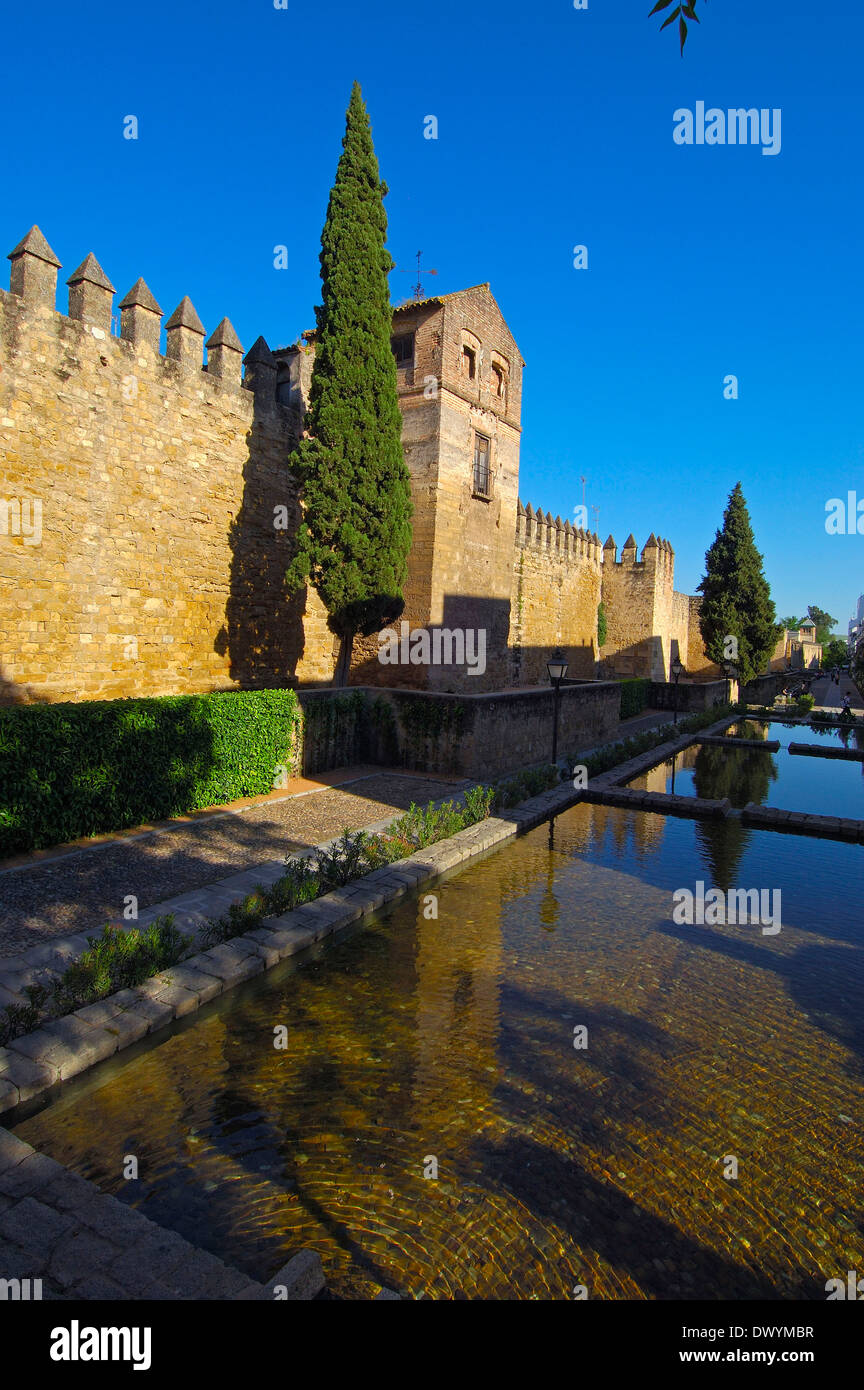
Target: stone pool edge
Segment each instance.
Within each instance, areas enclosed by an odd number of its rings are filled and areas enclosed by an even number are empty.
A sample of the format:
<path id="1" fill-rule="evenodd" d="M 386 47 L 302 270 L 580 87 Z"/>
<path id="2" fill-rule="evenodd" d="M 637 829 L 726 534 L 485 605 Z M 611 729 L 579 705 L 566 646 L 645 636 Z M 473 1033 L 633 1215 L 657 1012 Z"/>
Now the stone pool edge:
<path id="1" fill-rule="evenodd" d="M 693 743 L 692 733 L 657 746 L 590 779 L 590 788 L 575 788 L 569 780 L 495 817 L 489 817 L 432 846 L 356 880 L 309 903 L 269 920 L 254 930 L 202 952 L 156 975 L 137 988 L 127 989 L 46 1024 L 0 1048 L 0 1113 L 15 1109 L 189 1014 L 231 989 L 355 922 L 363 921 L 421 885 L 436 881 L 449 871 L 509 839 L 530 830 L 581 801 L 593 799 L 591 793 L 616 786 Z M 739 716 L 726 716 L 709 728 L 712 733 L 728 726 Z"/>
<path id="2" fill-rule="evenodd" d="M 124 991 L 46 1025 L 0 1049 L 0 1112 L 10 1110 L 61 1084 L 216 997 L 349 924 L 368 917 L 420 885 L 439 880 L 449 870 L 538 825 L 587 798 L 569 780 L 497 817 L 489 817 L 444 841 L 270 921 L 267 925 L 196 956 L 132 990 Z M 300 1250 L 265 1284 L 253 1280 L 75 1174 L 0 1126 L 0 1235 L 5 1239 L 3 1277 L 30 1280 L 46 1277 L 61 1288 L 59 1299 L 267 1299 L 311 1300 L 326 1287 L 320 1257 L 312 1250 Z M 591 779 L 593 786 L 612 786 L 692 742 L 691 735 L 656 747 Z M 399 1295 L 383 1287 L 375 1299 L 398 1299 Z M 728 728 L 731 717 L 711 728 Z"/>

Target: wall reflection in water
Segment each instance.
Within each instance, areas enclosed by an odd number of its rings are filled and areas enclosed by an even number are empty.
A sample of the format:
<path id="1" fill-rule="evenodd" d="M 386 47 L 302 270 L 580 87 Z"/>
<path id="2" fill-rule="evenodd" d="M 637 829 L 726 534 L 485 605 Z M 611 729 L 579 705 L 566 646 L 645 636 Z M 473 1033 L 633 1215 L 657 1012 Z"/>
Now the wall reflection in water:
<path id="1" fill-rule="evenodd" d="M 146 1054 L 72 1084 L 62 1100 L 19 1126 L 23 1138 L 257 1278 L 265 1279 L 301 1245 L 320 1250 L 331 1287 L 342 1297 L 369 1297 L 383 1283 L 407 1295 L 440 1298 L 567 1298 L 582 1283 L 592 1298 L 824 1298 L 824 1281 L 864 1267 L 860 1203 L 864 1174 L 860 1096 L 862 1009 L 861 847 L 581 805 L 437 888 L 437 919 L 422 897 L 312 959 L 257 980 Z M 698 880 L 783 888 L 783 931 L 770 939 L 752 927 L 673 927 L 671 893 Z M 139 1181 L 123 1181 L 123 1158 L 139 1158 Z M 726 1155 L 738 1157 L 738 1182 L 723 1179 Z M 274 1048 L 274 1027 L 288 1026 L 288 1049 Z M 576 1027 L 587 1027 L 588 1047 L 573 1047 Z"/>

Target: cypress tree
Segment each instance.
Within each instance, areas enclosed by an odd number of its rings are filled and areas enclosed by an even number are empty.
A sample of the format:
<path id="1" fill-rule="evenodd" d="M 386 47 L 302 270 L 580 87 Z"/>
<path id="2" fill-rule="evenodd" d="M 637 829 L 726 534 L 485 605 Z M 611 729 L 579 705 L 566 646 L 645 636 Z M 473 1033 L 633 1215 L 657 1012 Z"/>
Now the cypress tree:
<path id="1" fill-rule="evenodd" d="M 324 303 L 316 309 L 317 338 L 305 435 L 290 463 L 301 484 L 304 513 L 286 582 L 294 590 L 311 580 L 327 608 L 330 626 L 342 639 L 336 681 L 347 685 L 354 636 L 374 633 L 401 615 L 411 536 L 410 476 L 403 459 L 395 361 L 390 340 L 392 317 L 387 276 L 394 264 L 385 246 L 387 219 L 382 200 L 388 189 L 380 179 L 367 111 L 355 81 L 346 118 L 346 129 L 322 235 L 320 258 Z"/>
<path id="2" fill-rule="evenodd" d="M 700 630 L 708 657 L 719 665 L 728 660 L 726 640 L 731 635 L 737 639 L 738 655 L 734 661 L 743 684 L 765 671 L 780 632 L 769 587 L 763 572 L 763 559 L 756 547 L 748 511 L 740 483 L 736 483 L 729 497 L 722 525 L 706 555 L 706 573 L 697 589 L 703 596 L 700 612 Z"/>

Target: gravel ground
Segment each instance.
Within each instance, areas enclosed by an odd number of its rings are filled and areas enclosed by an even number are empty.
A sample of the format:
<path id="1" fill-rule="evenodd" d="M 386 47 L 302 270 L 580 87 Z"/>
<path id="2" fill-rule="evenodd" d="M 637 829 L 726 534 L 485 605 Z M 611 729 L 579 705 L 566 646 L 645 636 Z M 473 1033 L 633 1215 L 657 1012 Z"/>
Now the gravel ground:
<path id="1" fill-rule="evenodd" d="M 204 821 L 183 823 L 168 830 L 106 844 L 41 865 L 13 870 L 0 875 L 0 960 L 60 935 L 98 930 L 106 920 L 121 921 L 125 896 L 136 895 L 140 909 L 256 865 L 333 837 L 347 827 L 359 829 L 407 809 L 411 802 L 423 803 L 460 792 L 468 782 L 384 773 L 364 778 L 348 788 L 331 788 Z"/>

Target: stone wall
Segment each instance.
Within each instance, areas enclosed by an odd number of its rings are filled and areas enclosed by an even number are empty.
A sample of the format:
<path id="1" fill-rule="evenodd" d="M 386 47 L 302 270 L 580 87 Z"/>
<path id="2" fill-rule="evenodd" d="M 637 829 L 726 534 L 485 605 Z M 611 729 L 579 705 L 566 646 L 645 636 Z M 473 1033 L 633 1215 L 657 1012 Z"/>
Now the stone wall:
<path id="1" fill-rule="evenodd" d="M 142 280 L 120 303 L 120 338 L 111 333 L 113 287 L 91 255 L 70 279 L 69 315 L 54 312 L 58 261 L 37 229 L 13 252 L 12 293 L 0 292 L 0 427 L 4 457 L 0 496 L 0 690 L 7 699 L 88 699 L 190 692 L 332 679 L 334 646 L 318 596 L 287 598 L 283 582 L 290 537 L 300 512 L 287 458 L 298 431 L 298 414 L 275 400 L 276 363 L 261 338 L 246 357 L 246 380 L 241 383 L 242 348 L 226 318 L 209 338 L 207 368 L 202 367 L 205 331 L 187 298 L 166 324 L 166 353 L 159 352 L 161 310 Z"/>
<path id="2" fill-rule="evenodd" d="M 365 695 L 370 704 L 379 701 L 379 714 L 354 723 L 358 736 L 356 759 L 397 765 L 415 770 L 488 780 L 520 767 L 532 765 L 551 757 L 554 699 L 551 687 L 483 694 L 472 696 L 369 687 L 352 688 L 351 695 Z M 561 688 L 558 749 L 563 756 L 610 741 L 617 733 L 621 689 L 616 682 L 596 682 L 589 685 Z M 323 770 L 310 725 L 304 748 L 304 771 Z M 334 692 L 311 692 L 300 695 L 304 711 L 313 703 L 347 698 Z M 392 711 L 392 721 L 380 716 L 381 705 Z"/>
<path id="3" fill-rule="evenodd" d="M 651 682 L 649 703 L 652 708 L 670 711 L 677 709 L 679 713 L 695 713 L 726 703 L 730 688 L 724 678 L 723 680 L 696 682 L 679 680 L 676 696 L 674 682 L 663 683 Z M 731 693 L 734 700 L 735 694 L 734 687 Z"/>
<path id="4" fill-rule="evenodd" d="M 557 648 L 568 658 L 570 678 L 594 678 L 597 655 L 597 613 L 601 595 L 602 550 L 597 536 L 572 528 L 568 522 L 518 504 L 512 585 L 510 639 L 511 651 L 510 684 L 517 686 L 547 683 L 546 662 Z"/>
<path id="5" fill-rule="evenodd" d="M 12 254 L 12 292 L 0 292 L 0 428 L 5 460 L 0 489 L 0 697 L 8 700 L 109 698 L 263 686 L 322 686 L 332 682 L 338 648 L 315 590 L 288 596 L 283 580 L 301 507 L 287 460 L 301 430 L 314 360 L 314 334 L 274 355 L 260 338 L 246 356 L 227 318 L 208 338 L 189 299 L 183 299 L 162 329 L 162 311 L 142 279 L 119 303 L 119 337 L 114 333 L 113 287 L 92 254 L 69 279 L 69 315 L 55 312 L 58 260 L 36 227 Z M 617 564 L 614 541 L 601 553 L 598 538 L 518 503 L 522 356 L 487 284 L 396 309 L 393 337 L 413 335 L 413 357 L 396 370 L 414 512 L 404 618 L 412 628 L 483 632 L 486 669 L 473 675 L 469 665 L 381 665 L 377 635 L 356 641 L 351 676 L 358 683 L 467 693 L 546 684 L 546 663 L 556 646 L 565 651 L 573 677 L 596 675 L 596 611 L 602 594 L 608 619 L 605 665 L 614 675 L 665 675 L 676 642 L 689 671 L 697 670 L 701 645 L 694 633 L 692 601 L 675 593 L 673 549 L 651 535 L 639 562 L 631 536 Z M 474 450 L 478 434 L 489 441 L 490 486 L 475 487 Z"/>

